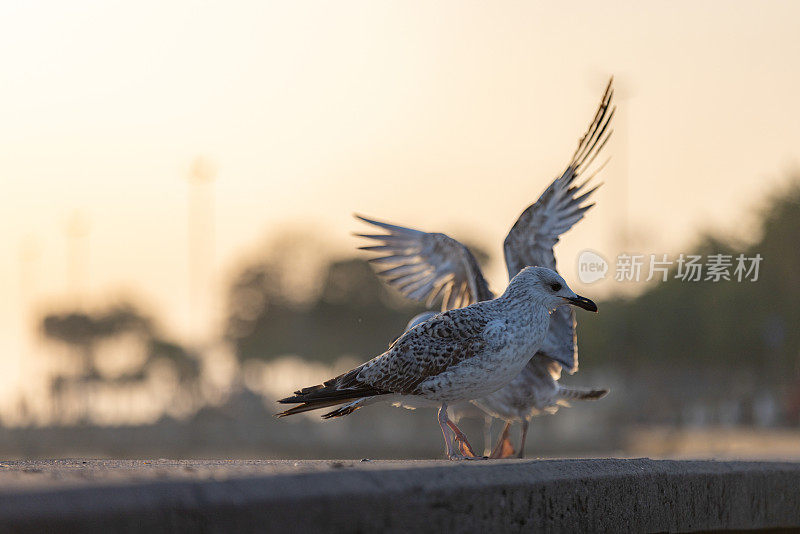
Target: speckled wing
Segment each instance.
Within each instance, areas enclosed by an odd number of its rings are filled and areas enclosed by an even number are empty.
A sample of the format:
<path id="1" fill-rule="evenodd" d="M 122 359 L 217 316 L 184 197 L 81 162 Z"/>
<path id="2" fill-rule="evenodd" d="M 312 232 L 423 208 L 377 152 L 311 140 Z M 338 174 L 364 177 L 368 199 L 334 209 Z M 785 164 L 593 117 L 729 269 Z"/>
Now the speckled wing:
<path id="1" fill-rule="evenodd" d="M 481 335 L 488 322 L 488 318 L 479 309 L 470 308 L 444 312 L 406 332 L 382 355 L 364 364 L 359 368 L 357 376 L 358 382 L 369 385 L 377 389 L 403 395 L 413 395 L 418 393 L 418 386 L 423 382 L 445 371 L 466 359 L 478 356 L 488 343 Z"/>
<path id="2" fill-rule="evenodd" d="M 584 203 L 598 187 L 586 188 L 594 173 L 580 183 L 576 182 L 591 165 L 610 137 L 613 131 L 609 129 L 615 110 L 611 105 L 613 95 L 612 78 L 607 86 L 597 111 L 587 131 L 582 137 L 564 173 L 553 181 L 534 204 L 530 206 L 521 214 L 504 241 L 504 253 L 510 279 L 526 266 L 543 266 L 556 270 L 556 262 L 553 249 L 561 235 L 577 223 L 594 204 Z M 576 372 L 578 364 L 575 311 L 570 307 L 562 306 L 552 315 L 549 332 L 539 352 L 564 365 L 569 372 Z"/>
<path id="3" fill-rule="evenodd" d="M 373 220 L 356 215 L 357 218 L 384 231 L 382 234 L 356 234 L 380 244 L 361 247 L 359 249 L 380 253 L 368 261 L 380 267 L 377 274 L 408 298 L 425 303 L 429 306 L 441 296 L 442 300 L 442 310 L 446 310 L 463 307 L 476 302 L 494 298 L 475 258 L 466 246 L 442 233 L 430 233 Z"/>

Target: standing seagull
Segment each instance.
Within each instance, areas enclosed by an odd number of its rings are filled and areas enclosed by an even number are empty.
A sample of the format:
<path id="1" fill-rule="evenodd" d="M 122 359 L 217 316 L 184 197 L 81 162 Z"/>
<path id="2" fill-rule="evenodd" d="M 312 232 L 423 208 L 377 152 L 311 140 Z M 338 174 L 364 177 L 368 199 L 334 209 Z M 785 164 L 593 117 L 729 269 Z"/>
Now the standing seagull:
<path id="1" fill-rule="evenodd" d="M 542 267 L 530 267 L 522 270 L 511 280 L 504 294 L 497 298 L 441 313 L 405 332 L 382 354 L 346 373 L 315 386 L 304 388 L 277 402 L 298 405 L 276 415 L 281 417 L 327 407 L 344 405 L 322 416 L 328 418 L 346 415 L 370 403 L 383 400 L 398 404 L 415 406 L 439 404 L 438 420 L 445 440 L 447 456 L 451 459 L 476 458 L 474 452 L 461 430 L 447 416 L 447 405 L 486 396 L 505 386 L 519 374 L 544 341 L 553 311 L 568 304 L 596 312 L 597 306 L 589 299 L 576 295 L 555 271 Z"/>
<path id="2" fill-rule="evenodd" d="M 358 235 L 378 241 L 380 245 L 360 247 L 383 254 L 369 261 L 390 267 L 378 273 L 408 298 L 426 302 L 429 306 L 442 294 L 442 309 L 446 310 L 493 298 L 492 294 L 476 260 L 467 247 L 446 235 L 438 233 L 429 233 L 357 217 L 388 232 L 382 235 Z M 544 266 L 555 270 L 556 264 L 553 248 L 561 235 L 577 223 L 594 204 L 583 204 L 597 187 L 585 191 L 588 182 L 600 168 L 576 186 L 576 181 L 591 164 L 610 138 L 612 131 L 608 129 L 615 110 L 611 105 L 613 94 L 612 79 L 608 83 L 595 116 L 564 171 L 518 219 L 505 239 L 504 252 L 510 279 L 527 265 Z M 506 457 L 514 454 L 508 435 L 510 423 L 522 422 L 522 436 L 518 456 L 522 458 L 530 419 L 543 412 L 553 413 L 571 399 L 588 400 L 598 399 L 608 393 L 607 389 L 568 388 L 558 384 L 563 366 L 572 374 L 577 370 L 578 360 L 575 313 L 571 310 L 562 307 L 553 314 L 545 341 L 520 375 L 504 388 L 473 402 L 488 414 L 507 421 L 501 437 L 491 457 Z M 409 329 L 432 316 L 434 312 L 426 312 L 409 322 Z"/>

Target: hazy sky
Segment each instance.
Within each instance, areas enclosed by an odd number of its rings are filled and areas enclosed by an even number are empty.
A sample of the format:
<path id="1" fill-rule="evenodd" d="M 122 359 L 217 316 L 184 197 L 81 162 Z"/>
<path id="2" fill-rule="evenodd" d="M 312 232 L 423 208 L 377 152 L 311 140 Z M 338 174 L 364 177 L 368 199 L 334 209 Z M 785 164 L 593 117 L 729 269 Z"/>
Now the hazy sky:
<path id="1" fill-rule="evenodd" d="M 350 216 L 355 211 L 430 230 L 443 230 L 484 244 L 499 258 L 501 241 L 513 221 L 563 167 L 592 115 L 608 75 L 616 75 L 620 111 L 597 206 L 557 249 L 566 278 L 575 280 L 574 257 L 587 246 L 612 256 L 622 248 L 621 229 L 626 220 L 638 252 L 678 251 L 702 228 L 720 228 L 747 235 L 750 209 L 800 161 L 800 1 L 587 2 L 263 2 L 117 2 L 101 1 L 4 2 L 0 4 L 0 186 L 3 190 L 0 234 L 0 333 L 7 358 L 17 359 L 23 300 L 34 302 L 60 297 L 68 288 L 66 224 L 77 210 L 89 222 L 88 262 L 81 268 L 89 296 L 126 292 L 162 309 L 162 320 L 176 333 L 184 326 L 187 310 L 187 171 L 198 154 L 215 162 L 216 280 L 222 280 L 239 258 L 277 230 L 296 225 L 324 227 L 334 249 L 345 251 L 356 242 L 347 232 L 360 228 Z M 494 288 L 503 288 L 503 270 L 492 271 Z"/>

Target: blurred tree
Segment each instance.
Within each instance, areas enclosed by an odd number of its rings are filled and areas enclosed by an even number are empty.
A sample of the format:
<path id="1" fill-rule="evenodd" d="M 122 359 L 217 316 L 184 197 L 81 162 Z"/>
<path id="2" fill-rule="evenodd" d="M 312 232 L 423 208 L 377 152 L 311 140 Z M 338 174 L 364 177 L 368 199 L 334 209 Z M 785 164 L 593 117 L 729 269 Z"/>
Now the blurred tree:
<path id="1" fill-rule="evenodd" d="M 244 267 L 230 286 L 228 298 L 229 315 L 226 336 L 234 343 L 239 359 L 269 359 L 288 354 L 294 354 L 311 359 L 331 361 L 344 355 L 352 355 L 361 358 L 371 357 L 386 349 L 389 343 L 401 333 L 409 318 L 422 308 L 405 302 L 390 292 L 376 276 L 367 262 L 359 259 L 348 259 L 330 262 L 324 270 L 322 288 L 309 305 L 298 305 L 285 294 L 291 289 L 281 283 L 280 269 L 285 268 L 273 259 Z"/>
<path id="2" fill-rule="evenodd" d="M 80 376 L 85 379 L 99 377 L 96 362 L 96 345 L 101 340 L 118 335 L 124 332 L 138 332 L 149 336 L 153 335 L 151 322 L 128 304 L 122 304 L 100 312 L 93 315 L 82 311 L 72 311 L 64 313 L 53 313 L 45 315 L 41 323 L 42 330 L 45 337 L 62 342 L 73 348 L 81 360 L 80 371 Z"/>
<path id="3" fill-rule="evenodd" d="M 198 355 L 176 343 L 163 338 L 154 327 L 153 321 L 132 304 L 124 303 L 92 312 L 72 311 L 46 314 L 41 321 L 41 330 L 45 338 L 64 344 L 78 360 L 78 365 L 57 374 L 51 381 L 51 391 L 56 406 L 65 406 L 62 397 L 68 394 L 74 387 L 85 388 L 93 383 L 122 384 L 145 383 L 151 370 L 160 365 L 165 365 L 171 368 L 183 391 L 195 399 L 199 394 L 198 382 L 202 371 Z M 99 362 L 103 356 L 111 356 L 108 350 L 100 350 L 101 342 L 130 335 L 141 341 L 146 353 L 144 358 L 128 362 L 125 371 L 115 376 L 110 376 L 101 372 Z M 90 407 L 84 404 L 81 408 L 81 419 L 87 420 Z"/>

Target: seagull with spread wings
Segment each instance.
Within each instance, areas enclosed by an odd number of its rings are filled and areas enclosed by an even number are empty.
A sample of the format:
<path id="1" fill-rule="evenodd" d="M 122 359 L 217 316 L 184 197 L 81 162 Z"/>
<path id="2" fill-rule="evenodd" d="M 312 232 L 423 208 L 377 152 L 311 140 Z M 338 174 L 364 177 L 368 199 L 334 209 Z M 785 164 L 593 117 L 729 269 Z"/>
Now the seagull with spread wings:
<path id="1" fill-rule="evenodd" d="M 465 436 L 447 416 L 447 405 L 484 397 L 505 386 L 519 374 L 544 341 L 553 311 L 567 304 L 596 312 L 598 307 L 590 300 L 575 294 L 555 271 L 544 267 L 527 267 L 517 274 L 500 297 L 441 313 L 405 332 L 382 354 L 348 372 L 317 385 L 300 389 L 292 396 L 281 399 L 280 403 L 298 405 L 276 415 L 282 417 L 317 409 L 339 406 L 322 417 L 327 418 L 343 416 L 373 402 L 382 401 L 411 406 L 439 405 L 438 420 L 444 437 L 448 458 L 453 459 L 477 458 Z"/>
<path id="2" fill-rule="evenodd" d="M 382 229 L 383 234 L 357 234 L 379 243 L 359 248 L 381 254 L 370 259 L 371 263 L 382 266 L 378 274 L 407 297 L 431 305 L 441 296 L 443 310 L 449 310 L 494 298 L 475 258 L 468 248 L 445 234 L 425 232 L 356 216 L 361 220 Z M 578 222 L 593 205 L 585 203 L 598 186 L 587 189 L 588 183 L 602 166 L 583 178 L 612 134 L 610 123 L 614 115 L 612 78 L 608 83 L 599 106 L 587 131 L 581 139 L 564 172 L 552 182 L 535 203 L 521 214 L 504 241 L 504 254 L 510 280 L 526 266 L 543 266 L 555 270 L 556 261 L 553 249 L 562 235 Z M 520 374 L 505 387 L 485 397 L 470 400 L 488 414 L 507 421 L 500 440 L 492 452 L 492 457 L 505 457 L 515 454 L 508 437 L 511 422 L 522 422 L 522 442 L 517 455 L 522 458 L 530 418 L 543 412 L 552 413 L 571 400 L 590 400 L 602 398 L 609 390 L 595 388 L 587 389 L 566 387 L 558 383 L 563 368 L 572 373 L 578 369 L 578 358 L 575 313 L 566 307 L 560 307 L 553 313 L 545 340 Z M 436 313 L 426 312 L 409 322 L 409 329 L 430 318 Z"/>

